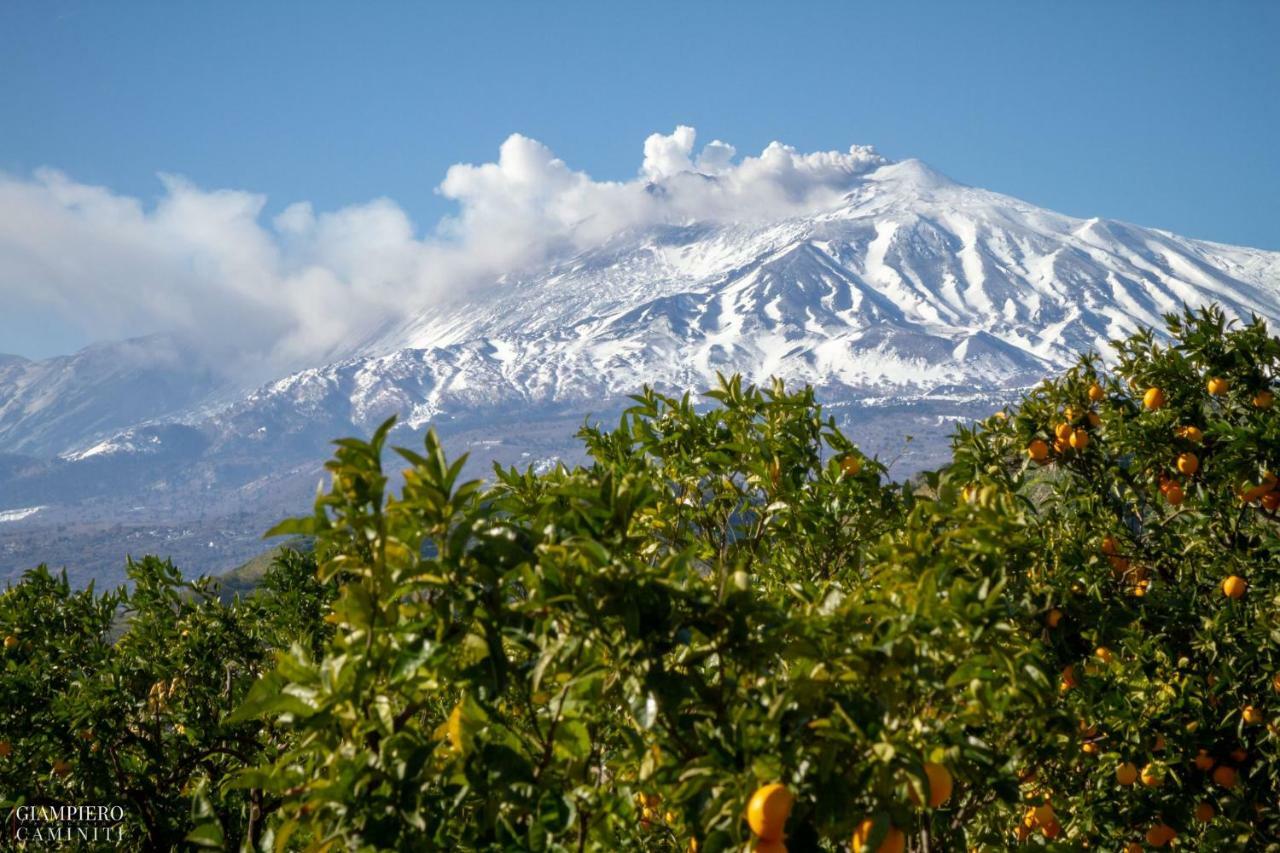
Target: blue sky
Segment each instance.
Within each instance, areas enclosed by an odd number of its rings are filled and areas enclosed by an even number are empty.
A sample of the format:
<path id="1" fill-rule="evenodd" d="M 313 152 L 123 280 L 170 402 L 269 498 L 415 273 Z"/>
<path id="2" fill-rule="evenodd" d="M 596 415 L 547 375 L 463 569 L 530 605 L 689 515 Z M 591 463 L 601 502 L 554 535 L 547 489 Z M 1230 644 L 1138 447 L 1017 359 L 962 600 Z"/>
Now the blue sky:
<path id="1" fill-rule="evenodd" d="M 646 135 L 684 124 L 754 154 L 775 138 L 805 151 L 873 144 L 889 157 L 919 157 L 957 180 L 1008 193 L 1069 214 L 1107 216 L 1214 240 L 1280 250 L 1280 3 L 1125 2 L 665 3 L 256 3 L 108 3 L 49 0 L 0 5 L 0 171 L 25 177 L 48 165 L 79 181 L 150 201 L 162 194 L 157 172 L 181 174 L 202 188 L 234 188 L 267 195 L 265 217 L 306 199 L 320 212 L 387 195 L 425 232 L 451 207 L 435 190 L 451 163 L 491 161 L 504 138 L 516 131 L 542 141 L 571 166 L 602 180 L 634 177 Z M 34 303 L 0 313 L 0 350 L 42 356 L 81 344 L 89 333 L 71 326 L 52 308 Z"/>

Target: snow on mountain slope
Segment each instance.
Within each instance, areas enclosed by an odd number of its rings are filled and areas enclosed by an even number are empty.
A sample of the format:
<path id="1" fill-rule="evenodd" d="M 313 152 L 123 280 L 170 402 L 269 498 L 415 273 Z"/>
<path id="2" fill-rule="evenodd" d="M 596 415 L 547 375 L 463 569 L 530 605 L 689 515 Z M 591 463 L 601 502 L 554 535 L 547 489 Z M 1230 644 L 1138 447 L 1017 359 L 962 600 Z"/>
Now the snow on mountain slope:
<path id="1" fill-rule="evenodd" d="M 0 578 L 43 560 L 76 564 L 83 578 L 118 578 L 123 532 L 133 553 L 170 553 L 190 571 L 225 569 L 261 550 L 261 530 L 304 505 L 334 436 L 364 433 L 393 413 L 410 428 L 439 425 L 454 454 L 472 448 L 479 476 L 489 460 L 522 465 L 575 457 L 574 428 L 588 412 L 612 419 L 625 399 L 646 383 L 671 391 L 712 387 L 719 372 L 810 383 L 866 451 L 890 460 L 894 477 L 945 463 L 947 437 L 957 419 L 978 417 L 1077 357 L 1183 306 L 1215 302 L 1240 317 L 1258 313 L 1280 330 L 1280 253 L 1208 243 L 1113 221 L 1068 217 L 998 194 L 957 184 L 915 161 L 877 165 L 848 176 L 848 191 L 814 212 L 727 224 L 698 221 L 637 227 L 428 308 L 406 305 L 404 317 L 350 347 L 338 360 L 296 372 L 246 393 L 172 339 L 163 337 L 98 345 L 71 356 L 37 362 L 0 357 Z"/>
<path id="2" fill-rule="evenodd" d="M 234 422 L 316 415 L 365 427 L 395 412 L 416 427 L 439 415 L 522 405 L 579 405 L 628 394 L 647 382 L 676 390 L 714 385 L 716 372 L 740 372 L 756 382 L 775 375 L 820 386 L 831 399 L 923 393 L 958 387 L 979 391 L 1023 386 L 1142 325 L 1161 325 L 1160 314 L 1214 301 L 1243 318 L 1254 312 L 1280 324 L 1280 254 L 1214 244 L 1111 221 L 1066 217 L 1002 195 L 957 184 L 914 160 L 882 166 L 859 179 L 840 205 L 816 215 L 760 224 L 667 226 L 618 235 L 605 245 L 520 278 L 500 282 L 465 301 L 406 318 L 346 361 L 299 373 L 261 389 L 231 409 Z"/>
<path id="3" fill-rule="evenodd" d="M 215 448 L 241 439 L 265 448 L 280 436 L 362 430 L 394 413 L 416 428 L 435 418 L 477 416 L 529 407 L 588 408 L 652 384 L 675 391 L 713 386 L 717 372 L 738 372 L 759 383 L 773 376 L 814 384 L 833 400 L 996 392 L 1028 385 L 1086 350 L 1095 349 L 1186 304 L 1219 303 L 1240 317 L 1255 312 L 1280 325 L 1280 253 L 1213 244 L 1112 221 L 1068 217 L 995 193 L 958 184 L 910 159 L 849 177 L 849 191 L 833 206 L 809 215 L 737 224 L 670 224 L 626 231 L 595 247 L 500 281 L 448 304 L 411 312 L 339 361 L 295 373 L 222 406 L 227 391 L 165 338 L 106 345 L 48 362 L 0 361 L 0 437 L 16 452 L 76 456 L 135 446 L 112 435 L 140 424 L 173 419 L 203 430 Z"/>
<path id="4" fill-rule="evenodd" d="M 157 418 L 176 417 L 206 399 L 223 385 L 194 353 L 169 337 L 152 337 L 92 345 L 73 355 L 33 361 L 11 356 L 0 356 L 0 443 L 7 452 L 49 456 L 112 436 L 116 432 Z"/>

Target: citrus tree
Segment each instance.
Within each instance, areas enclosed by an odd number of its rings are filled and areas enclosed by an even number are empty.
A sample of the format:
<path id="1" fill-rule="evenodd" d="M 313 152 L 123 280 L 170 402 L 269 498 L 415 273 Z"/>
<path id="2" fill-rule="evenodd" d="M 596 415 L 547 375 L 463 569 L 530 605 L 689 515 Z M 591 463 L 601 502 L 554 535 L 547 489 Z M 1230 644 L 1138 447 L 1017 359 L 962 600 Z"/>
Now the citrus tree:
<path id="1" fill-rule="evenodd" d="M 948 482 L 953 499 L 963 502 L 985 488 L 1016 496 L 1030 507 L 1029 525 L 1041 548 L 1024 581 L 1043 615 L 1031 636 L 1041 641 L 1058 673 L 1060 697 L 1047 727 L 1057 730 L 1022 764 L 1026 801 L 1023 813 L 1003 815 L 1020 840 L 1038 840 L 1046 820 L 1053 819 L 1071 840 L 1135 849 L 1165 846 L 1177 838 L 1205 849 L 1274 848 L 1280 833 L 1280 725 L 1280 536 L 1277 524 L 1280 421 L 1271 405 L 1280 359 L 1280 343 L 1257 318 L 1245 326 L 1231 326 L 1217 308 L 1168 317 L 1168 345 L 1148 331 L 1116 343 L 1115 371 L 1104 377 L 1093 357 L 1034 391 L 1021 405 L 958 433 Z"/>
<path id="2" fill-rule="evenodd" d="M 203 825 L 197 837 L 216 844 L 256 841 L 271 806 L 260 790 L 227 789 L 225 776 L 273 755 L 280 741 L 268 727 L 223 722 L 270 660 L 272 650 L 299 640 L 317 645 L 323 637 L 323 603 L 330 595 L 314 579 L 314 564 L 297 552 L 284 552 L 264 578 L 262 591 L 247 599 L 222 602 L 210 580 L 186 582 L 169 562 L 149 558 L 127 565 L 132 588 L 97 594 L 94 589 L 72 590 L 64 574 L 56 576 L 41 566 L 0 596 L 0 801 L 3 805 L 118 804 L 128 817 L 120 832 L 126 845 L 160 850 L 183 845 L 186 835 Z"/>
<path id="3" fill-rule="evenodd" d="M 957 510 L 884 484 L 882 465 L 864 456 L 820 411 L 810 390 L 744 388 L 735 378 L 713 392 L 709 410 L 647 390 L 612 432 L 583 429 L 591 465 L 536 473 L 498 469 L 491 488 L 459 480 L 464 460 L 449 461 L 432 433 L 422 454 L 403 450 L 403 487 L 393 494 L 382 460 L 389 422 L 369 442 L 343 441 L 329 467 L 334 484 L 309 517 L 285 523 L 277 531 L 315 537 L 320 575 L 348 577 L 333 608 L 334 637 L 319 656 L 295 650 L 254 688 L 235 720 L 261 717 L 289 730 L 292 745 L 275 762 L 243 773 L 238 784 L 262 788 L 282 801 L 271 831 L 275 844 L 364 849 L 838 849 L 850 845 L 902 850 L 907 837 L 941 850 L 966 842 L 974 815 L 1019 794 L 1010 756 L 1012 724 L 1053 696 L 1053 686 L 1018 626 L 1034 618 L 1029 599 L 1005 592 L 1008 571 L 1030 563 L 1039 544 L 1021 533 L 1020 508 L 1009 499 Z"/>

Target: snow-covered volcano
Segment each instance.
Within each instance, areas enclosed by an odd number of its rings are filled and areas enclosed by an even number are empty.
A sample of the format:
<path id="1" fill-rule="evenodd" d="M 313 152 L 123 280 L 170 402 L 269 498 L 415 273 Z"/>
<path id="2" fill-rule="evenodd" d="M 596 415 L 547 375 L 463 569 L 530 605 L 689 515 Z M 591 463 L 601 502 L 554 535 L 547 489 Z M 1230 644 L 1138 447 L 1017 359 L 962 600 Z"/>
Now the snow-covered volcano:
<path id="1" fill-rule="evenodd" d="M 294 477 L 312 487 L 329 438 L 360 433 L 394 413 L 410 428 L 452 424 L 484 429 L 483 447 L 506 446 L 509 461 L 521 461 L 532 421 L 607 412 L 646 383 L 669 390 L 706 389 L 724 372 L 761 382 L 772 376 L 815 385 L 856 424 L 860 412 L 891 405 L 902 431 L 920 431 L 900 415 L 905 404 L 924 406 L 939 438 L 951 418 L 984 407 L 1141 325 L 1161 325 L 1161 313 L 1214 302 L 1242 318 L 1255 312 L 1280 329 L 1280 253 L 1209 243 L 1115 221 L 1066 217 L 1010 197 L 955 183 L 917 161 L 890 163 L 876 158 L 821 210 L 727 224 L 723 220 L 631 227 L 583 250 L 565 250 L 543 263 L 397 318 L 330 363 L 315 365 L 254 389 L 243 389 L 184 358 L 182 348 L 162 339 L 94 347 L 68 358 L 37 362 L 0 357 L 0 443 L 20 459 L 0 453 L 0 509 L 43 507 L 20 522 L 79 517 L 74 501 L 111 499 L 112 490 L 129 489 L 143 507 L 162 495 L 168 512 L 197 505 L 203 520 L 259 503 L 274 510 L 298 490 L 280 487 L 273 477 Z M 570 425 L 557 446 L 572 446 Z M 85 482 L 101 486 L 84 498 Z M 665 192 L 659 179 L 648 191 Z"/>
<path id="2" fill-rule="evenodd" d="M 287 377 L 256 392 L 232 408 L 239 420 L 253 412 L 326 412 L 364 427 L 395 411 L 417 426 L 441 415 L 531 404 L 591 405 L 653 383 L 673 390 L 710 387 L 719 372 L 738 372 L 757 382 L 774 375 L 819 386 L 830 399 L 996 390 L 1028 385 L 1088 349 L 1105 350 L 1108 342 L 1187 304 L 1219 303 L 1230 312 L 1280 320 L 1280 253 L 1214 244 L 1112 221 L 1066 217 L 999 194 L 956 184 L 916 160 L 871 170 L 835 207 L 817 214 L 757 224 L 664 226 L 619 234 L 606 244 L 394 323 L 349 359 Z"/>

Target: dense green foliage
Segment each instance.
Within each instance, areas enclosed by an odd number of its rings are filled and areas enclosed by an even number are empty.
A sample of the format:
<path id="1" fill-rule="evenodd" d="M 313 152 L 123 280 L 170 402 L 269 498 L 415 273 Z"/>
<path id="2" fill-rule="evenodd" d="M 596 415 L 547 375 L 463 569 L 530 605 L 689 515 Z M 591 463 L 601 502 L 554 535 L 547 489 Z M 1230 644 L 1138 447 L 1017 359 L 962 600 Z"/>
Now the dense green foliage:
<path id="1" fill-rule="evenodd" d="M 131 592 L 74 591 L 41 568 L 0 598 L 0 629 L 7 637 L 0 683 L 0 796 L 7 802 L 125 802 L 146 844 L 270 849 L 799 850 L 876 849 L 998 849 L 1021 843 L 1072 848 L 1168 843 L 1163 827 L 1203 849 L 1280 847 L 1280 728 L 1271 723 L 1280 694 L 1280 541 L 1277 526 L 1280 425 L 1268 396 L 1280 369 L 1280 343 L 1259 323 L 1233 329 L 1214 310 L 1170 319 L 1171 348 L 1144 334 L 1118 344 L 1119 360 L 1105 378 L 1094 358 L 1036 389 L 1016 408 L 956 433 L 953 464 L 913 486 L 897 486 L 822 414 L 810 390 L 756 389 L 725 380 L 708 407 L 646 391 L 612 431 L 582 430 L 590 464 L 542 472 L 497 469 L 491 483 L 462 482 L 463 459 L 449 461 L 433 433 L 422 452 L 400 451 L 402 475 L 384 468 L 389 423 L 369 441 L 343 440 L 328 466 L 333 484 L 311 513 L 275 531 L 310 538 L 313 556 L 283 550 L 255 594 L 221 602 L 208 582 L 183 583 L 171 566 L 151 559 L 131 565 Z M 789 815 L 747 807 L 756 791 L 775 782 L 791 793 Z"/>

